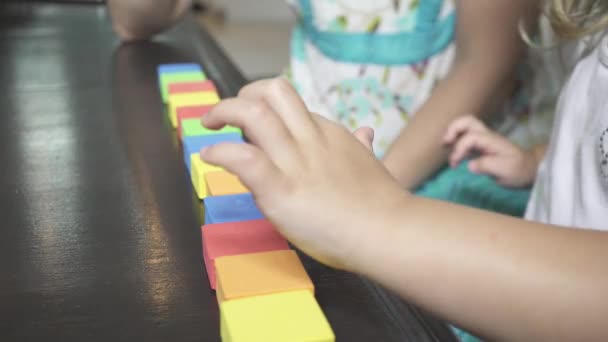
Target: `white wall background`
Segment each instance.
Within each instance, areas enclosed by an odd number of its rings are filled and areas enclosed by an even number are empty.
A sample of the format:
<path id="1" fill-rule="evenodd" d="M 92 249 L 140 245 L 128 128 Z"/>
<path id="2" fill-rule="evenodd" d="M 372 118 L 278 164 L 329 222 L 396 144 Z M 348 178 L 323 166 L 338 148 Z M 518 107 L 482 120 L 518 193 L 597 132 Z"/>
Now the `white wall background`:
<path id="1" fill-rule="evenodd" d="M 267 22 L 271 21 L 286 22 L 292 22 L 294 17 L 293 13 L 287 4 L 286 0 L 210 0 L 214 7 L 224 9 L 228 20 L 242 22 Z"/>

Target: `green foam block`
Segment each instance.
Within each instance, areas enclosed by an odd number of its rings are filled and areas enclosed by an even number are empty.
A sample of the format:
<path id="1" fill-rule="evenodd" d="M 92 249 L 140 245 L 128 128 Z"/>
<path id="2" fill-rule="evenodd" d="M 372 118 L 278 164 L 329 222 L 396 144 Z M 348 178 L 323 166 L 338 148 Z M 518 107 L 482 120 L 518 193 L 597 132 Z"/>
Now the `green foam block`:
<path id="1" fill-rule="evenodd" d="M 195 81 L 202 81 L 206 80 L 205 74 L 201 72 L 183 72 L 178 73 L 174 73 L 164 74 L 159 75 L 159 82 L 160 90 L 163 102 L 166 103 L 168 102 L 168 88 L 169 84 L 173 83 L 177 83 Z"/>
<path id="2" fill-rule="evenodd" d="M 193 136 L 199 136 L 215 134 L 234 133 L 243 134 L 239 128 L 231 126 L 226 126 L 219 130 L 211 130 L 203 126 L 200 119 L 195 118 L 193 119 L 185 119 L 181 121 L 182 133 L 182 137 Z"/>

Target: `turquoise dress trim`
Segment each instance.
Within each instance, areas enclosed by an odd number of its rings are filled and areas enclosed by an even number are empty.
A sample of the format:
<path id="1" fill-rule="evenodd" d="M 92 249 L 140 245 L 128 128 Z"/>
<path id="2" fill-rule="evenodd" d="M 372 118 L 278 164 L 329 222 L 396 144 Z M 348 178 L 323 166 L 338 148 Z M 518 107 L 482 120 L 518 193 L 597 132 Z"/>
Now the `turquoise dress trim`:
<path id="1" fill-rule="evenodd" d="M 448 46 L 454 38 L 456 15 L 452 13 L 442 20 L 438 19 L 443 0 L 421 0 L 417 21 L 414 28 L 411 32 L 402 32 L 389 34 L 377 33 L 362 33 L 321 31 L 315 26 L 314 13 L 310 0 L 300 0 L 301 27 L 306 35 L 307 39 L 325 55 L 337 61 L 361 64 L 396 65 L 413 64 L 424 60 L 440 52 Z"/>

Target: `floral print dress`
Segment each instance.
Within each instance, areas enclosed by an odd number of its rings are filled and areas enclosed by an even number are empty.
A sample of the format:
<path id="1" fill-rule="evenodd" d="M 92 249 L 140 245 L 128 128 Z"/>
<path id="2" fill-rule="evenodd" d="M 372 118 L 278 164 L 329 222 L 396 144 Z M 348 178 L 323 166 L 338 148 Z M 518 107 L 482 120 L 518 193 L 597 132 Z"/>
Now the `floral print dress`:
<path id="1" fill-rule="evenodd" d="M 380 158 L 413 115 L 429 97 L 436 84 L 447 75 L 454 59 L 455 10 L 453 0 L 289 0 L 300 19 L 293 33 L 291 45 L 291 62 L 287 75 L 302 97 L 310 110 L 340 123 L 351 129 L 363 126 L 369 126 L 375 129 L 374 149 Z M 524 91 L 519 91 L 495 120 L 493 126 L 503 133 L 516 137 L 521 144 L 528 145 L 537 142 L 538 138 L 532 139 L 527 136 L 531 129 L 517 127 L 528 124 L 527 105 Z M 548 128 L 541 133 L 548 136 Z"/>

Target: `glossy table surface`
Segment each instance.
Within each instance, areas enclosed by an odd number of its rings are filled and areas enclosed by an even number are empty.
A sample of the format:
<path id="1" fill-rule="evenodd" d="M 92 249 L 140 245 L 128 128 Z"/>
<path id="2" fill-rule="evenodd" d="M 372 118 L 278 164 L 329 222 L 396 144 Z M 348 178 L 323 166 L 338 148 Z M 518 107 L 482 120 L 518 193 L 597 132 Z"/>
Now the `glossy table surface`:
<path id="1" fill-rule="evenodd" d="M 209 289 L 202 261 L 199 212 L 175 136 L 164 118 L 156 81 L 156 65 L 169 62 L 200 62 L 208 75 L 215 80 L 223 96 L 233 95 L 246 81 L 204 30 L 191 18 L 152 41 L 121 46 L 114 36 L 103 6 L 59 4 L 4 4 L 0 11 L 0 341 L 46 340 L 55 341 L 219 341 L 219 313 L 214 294 Z M 358 276 L 331 270 L 303 256 L 304 263 L 316 286 L 317 298 L 340 341 L 448 341 L 454 338 L 447 327 Z"/>

